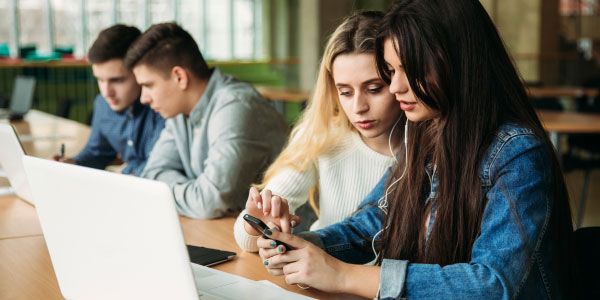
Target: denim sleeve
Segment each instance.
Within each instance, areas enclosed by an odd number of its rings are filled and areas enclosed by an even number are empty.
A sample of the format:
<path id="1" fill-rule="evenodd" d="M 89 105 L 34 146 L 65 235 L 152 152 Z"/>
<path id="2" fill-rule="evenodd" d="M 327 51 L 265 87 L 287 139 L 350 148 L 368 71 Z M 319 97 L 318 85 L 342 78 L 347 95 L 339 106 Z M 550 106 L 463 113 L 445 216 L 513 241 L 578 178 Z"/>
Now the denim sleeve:
<path id="1" fill-rule="evenodd" d="M 143 140 L 144 145 L 143 152 L 144 156 L 145 157 L 129 161 L 127 165 L 122 172 L 124 174 L 132 174 L 136 176 L 141 176 L 151 152 L 154 146 L 159 138 L 161 133 L 164 128 L 165 124 L 165 120 L 158 114 L 150 111 L 151 117 L 146 122 L 146 126 L 152 128 L 147 131 L 143 131 L 148 135 Z M 151 124 L 147 123 L 151 122 Z"/>
<path id="2" fill-rule="evenodd" d="M 549 149 L 536 138 L 530 135 L 515 136 L 506 142 L 496 157 L 494 165 L 491 169 L 492 185 L 485 195 L 487 202 L 482 221 L 481 232 L 473 247 L 470 262 L 443 266 L 432 264 L 419 264 L 400 261 L 383 261 L 381 273 L 380 294 L 382 298 L 390 298 L 395 299 L 401 296 L 412 299 L 512 299 L 516 297 L 525 283 L 537 258 L 533 255 L 538 249 L 545 234 L 553 202 L 551 191 L 551 173 L 548 166 L 549 157 L 548 153 Z"/>
<path id="3" fill-rule="evenodd" d="M 305 232 L 297 235 L 309 241 L 322 248 L 331 255 L 341 260 L 349 263 L 362 264 L 372 261 L 375 256 L 372 250 L 371 240 L 381 229 L 384 216 L 382 212 L 377 205 L 379 200 L 383 196 L 386 183 L 390 173 L 389 169 L 377 184 L 361 203 L 358 210 L 351 216 L 340 222 L 316 231 L 310 232 Z"/>
<path id="4" fill-rule="evenodd" d="M 103 122 L 103 117 L 106 113 L 106 109 L 110 109 L 103 98 L 99 95 L 95 100 L 92 124 L 92 129 L 88 140 L 85 147 L 73 158 L 77 163 L 79 165 L 100 169 L 104 169 L 107 165 L 115 159 L 117 153 L 110 144 L 103 134 L 101 128 L 110 124 Z"/>

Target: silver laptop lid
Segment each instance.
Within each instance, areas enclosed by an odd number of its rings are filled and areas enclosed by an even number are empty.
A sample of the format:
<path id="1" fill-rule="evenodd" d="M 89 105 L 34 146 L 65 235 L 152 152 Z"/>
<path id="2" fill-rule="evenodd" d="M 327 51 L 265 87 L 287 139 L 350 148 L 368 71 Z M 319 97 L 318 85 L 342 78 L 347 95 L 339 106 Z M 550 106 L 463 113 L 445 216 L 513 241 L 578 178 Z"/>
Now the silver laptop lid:
<path id="1" fill-rule="evenodd" d="M 24 115 L 31 109 L 32 104 L 35 85 L 35 78 L 26 76 L 16 76 L 13 90 L 9 109 L 11 113 L 16 113 Z"/>
<path id="2" fill-rule="evenodd" d="M 14 129 L 10 124 L 0 123 L 0 144 L 2 145 L 0 148 L 0 164 L 5 171 L 11 186 L 17 196 L 33 204 L 33 199 L 26 176 L 25 171 L 23 167 L 22 158 L 25 153 Z"/>
<path id="3" fill-rule="evenodd" d="M 190 264 L 172 194 L 168 186 L 160 182 L 47 160 L 24 156 L 23 162 L 36 203 L 36 207 L 45 239 L 62 294 L 67 299 L 198 299 Z"/>

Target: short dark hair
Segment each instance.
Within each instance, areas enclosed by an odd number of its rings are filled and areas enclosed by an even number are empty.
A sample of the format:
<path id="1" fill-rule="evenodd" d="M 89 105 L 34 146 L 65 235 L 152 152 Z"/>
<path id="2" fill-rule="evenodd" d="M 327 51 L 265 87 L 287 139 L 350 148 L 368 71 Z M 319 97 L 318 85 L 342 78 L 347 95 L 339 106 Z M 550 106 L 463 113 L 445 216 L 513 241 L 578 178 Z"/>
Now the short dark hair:
<path id="1" fill-rule="evenodd" d="M 132 44 L 141 34 L 140 30 L 138 28 L 121 24 L 117 24 L 102 30 L 88 51 L 88 61 L 93 64 L 98 63 L 102 63 L 115 58 L 123 59 L 128 49 Z"/>
<path id="2" fill-rule="evenodd" d="M 165 77 L 169 77 L 171 69 L 176 66 L 180 66 L 199 78 L 208 78 L 211 72 L 192 36 L 176 23 L 171 22 L 169 23 L 162 23 L 153 25 L 140 36 L 129 49 L 124 59 L 125 67 L 131 69 L 138 65 L 145 65 L 162 72 Z"/>

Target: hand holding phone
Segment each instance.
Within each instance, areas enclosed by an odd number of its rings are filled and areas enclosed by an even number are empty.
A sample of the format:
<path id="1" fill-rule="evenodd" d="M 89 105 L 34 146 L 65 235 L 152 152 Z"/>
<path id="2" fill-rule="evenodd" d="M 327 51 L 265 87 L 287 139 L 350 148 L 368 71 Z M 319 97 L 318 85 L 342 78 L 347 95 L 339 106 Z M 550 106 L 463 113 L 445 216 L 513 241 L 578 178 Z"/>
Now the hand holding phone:
<path id="1" fill-rule="evenodd" d="M 269 237 L 265 236 L 262 232 L 266 229 L 270 229 L 263 221 L 248 214 L 245 214 L 243 217 L 244 220 L 257 231 L 261 233 L 263 237 L 264 238 L 269 239 Z M 276 245 L 281 245 L 285 246 L 287 250 L 291 249 L 288 245 L 280 241 L 276 240 L 273 240 L 278 244 Z"/>

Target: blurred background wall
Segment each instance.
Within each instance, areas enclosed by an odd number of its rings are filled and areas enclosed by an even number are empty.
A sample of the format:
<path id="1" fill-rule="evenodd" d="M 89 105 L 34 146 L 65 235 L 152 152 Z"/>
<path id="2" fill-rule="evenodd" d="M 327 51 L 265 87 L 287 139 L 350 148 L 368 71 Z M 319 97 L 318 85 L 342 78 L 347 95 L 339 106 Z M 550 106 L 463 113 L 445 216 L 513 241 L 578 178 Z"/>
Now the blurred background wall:
<path id="1" fill-rule="evenodd" d="M 344 17 L 357 10 L 386 10 L 393 1 L 388 0 L 1 0 L 0 5 L 0 106 L 10 96 L 15 75 L 22 74 L 34 76 L 39 80 L 35 95 L 35 108 L 54 113 L 61 102 L 70 101 L 73 108 L 67 116 L 85 123 L 95 95 L 98 91 L 85 57 L 86 52 L 100 30 L 116 23 L 134 25 L 143 30 L 155 22 L 176 21 L 193 35 L 210 64 L 218 66 L 244 80 L 259 85 L 299 88 L 309 92 L 315 82 L 319 61 L 328 37 Z M 600 17 L 599 0 L 481 0 L 501 34 L 524 80 L 531 85 L 580 85 L 597 73 L 597 64 L 600 42 Z M 293 120 L 302 107 L 293 104 L 286 109 L 289 120 Z"/>

